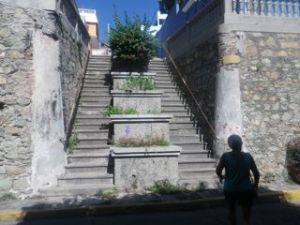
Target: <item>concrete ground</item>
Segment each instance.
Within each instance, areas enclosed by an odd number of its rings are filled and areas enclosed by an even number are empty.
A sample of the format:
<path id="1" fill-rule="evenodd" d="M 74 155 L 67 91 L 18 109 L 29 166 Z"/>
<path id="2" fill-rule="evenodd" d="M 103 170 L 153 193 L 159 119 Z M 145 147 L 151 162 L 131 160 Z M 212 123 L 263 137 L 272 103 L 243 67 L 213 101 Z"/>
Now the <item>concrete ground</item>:
<path id="1" fill-rule="evenodd" d="M 214 207 L 216 208 L 211 208 L 189 211 L 180 211 L 156 213 L 129 214 L 121 215 L 116 215 L 93 217 L 86 216 L 77 218 L 51 219 L 43 220 L 43 219 L 31 221 L 10 221 L 0 222 L 1 225 L 46 225 L 94 225 L 98 224 L 109 225 L 180 225 L 197 225 L 201 224 L 206 225 L 222 225 L 228 224 L 227 222 L 226 207 Z M 300 200 L 299 202 L 285 203 L 259 204 L 254 206 L 253 211 L 253 225 L 300 225 Z M 238 212 L 238 224 L 242 224 L 240 212 Z"/>

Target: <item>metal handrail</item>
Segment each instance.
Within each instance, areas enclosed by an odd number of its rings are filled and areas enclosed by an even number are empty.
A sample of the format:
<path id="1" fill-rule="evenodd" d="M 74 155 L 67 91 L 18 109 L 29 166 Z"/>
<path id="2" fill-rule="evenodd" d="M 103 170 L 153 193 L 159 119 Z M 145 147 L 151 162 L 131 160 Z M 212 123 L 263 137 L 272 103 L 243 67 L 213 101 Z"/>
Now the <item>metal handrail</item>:
<path id="1" fill-rule="evenodd" d="M 172 64 L 175 70 L 185 87 L 187 91 L 194 103 L 197 109 L 197 110 L 201 115 L 209 129 L 209 130 L 212 135 L 213 139 L 215 139 L 217 138 L 216 133 L 212 125 L 209 121 L 207 116 L 198 102 L 192 91 L 189 87 L 180 70 L 176 64 L 168 49 L 164 43 L 162 46 L 168 58 Z"/>

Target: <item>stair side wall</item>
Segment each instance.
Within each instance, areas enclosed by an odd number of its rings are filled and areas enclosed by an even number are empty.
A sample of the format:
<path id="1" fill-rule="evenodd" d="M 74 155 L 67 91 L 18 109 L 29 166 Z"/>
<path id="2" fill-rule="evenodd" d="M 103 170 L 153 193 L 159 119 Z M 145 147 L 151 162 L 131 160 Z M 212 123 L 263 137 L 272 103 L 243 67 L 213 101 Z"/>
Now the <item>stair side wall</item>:
<path id="1" fill-rule="evenodd" d="M 88 56 L 87 44 L 79 38 L 65 17 L 58 17 L 56 11 L 43 10 L 17 7 L 0 1 L 1 18 L 0 23 L 0 60 L 1 64 L 0 71 L 0 151 L 0 196 L 9 194 L 19 197 L 31 194 L 39 189 L 56 184 L 56 177 L 64 172 L 64 168 L 66 157 L 65 147 L 66 135 L 66 130 L 70 123 L 71 114 L 75 107 Z"/>
<path id="2" fill-rule="evenodd" d="M 300 129 L 299 122 L 300 103 L 299 98 L 300 85 L 299 74 L 300 70 L 299 63 L 300 41 L 299 30 L 287 29 L 283 31 L 271 21 L 267 21 L 274 29 L 269 32 L 262 31 L 262 26 L 250 27 L 241 23 L 237 28 L 229 24 L 216 24 L 210 27 L 204 35 L 198 34 L 198 42 L 192 41 L 196 37 L 190 33 L 194 30 L 201 30 L 202 27 L 182 29 L 187 35 L 181 34 L 169 39 L 168 48 L 184 76 L 189 86 L 202 106 L 211 123 L 214 124 L 218 139 L 214 150 L 215 156 L 220 156 L 223 152 L 228 150 L 227 143 L 227 137 L 232 133 L 241 134 L 244 140 L 244 150 L 252 153 L 264 178 L 281 179 L 286 178 L 285 162 L 286 158 L 286 146 L 289 141 L 299 136 Z M 182 36 L 187 36 L 183 49 L 179 44 Z M 297 24 L 295 20 L 291 20 L 290 24 Z M 259 21 L 258 17 L 253 21 Z M 196 27 L 198 23 L 194 23 Z"/>

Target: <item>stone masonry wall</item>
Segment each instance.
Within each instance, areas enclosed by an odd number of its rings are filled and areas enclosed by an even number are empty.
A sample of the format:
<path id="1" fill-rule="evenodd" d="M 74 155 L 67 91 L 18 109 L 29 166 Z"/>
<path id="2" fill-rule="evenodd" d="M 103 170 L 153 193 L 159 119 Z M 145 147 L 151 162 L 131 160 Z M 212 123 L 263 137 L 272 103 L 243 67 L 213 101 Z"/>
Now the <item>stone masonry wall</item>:
<path id="1" fill-rule="evenodd" d="M 244 149 L 253 155 L 264 178 L 268 177 L 285 178 L 286 145 L 291 140 L 300 136 L 300 34 L 268 33 L 245 32 L 226 32 L 213 35 L 206 41 L 202 42 L 196 46 L 192 46 L 175 59 L 189 86 L 204 108 L 213 125 L 215 121 L 214 115 L 217 106 L 216 97 L 217 93 L 216 84 L 221 70 L 223 69 L 228 72 L 220 76 L 231 76 L 231 71 L 238 70 L 240 91 L 237 95 L 240 100 L 234 99 L 240 102 L 240 109 L 236 110 L 241 113 L 241 126 L 228 129 L 224 129 L 225 134 L 237 133 L 242 135 L 245 143 Z M 228 150 L 226 142 L 222 143 L 224 151 Z M 229 108 L 224 116 L 232 116 Z M 232 88 L 228 82 L 227 89 L 230 93 Z M 232 100 L 232 108 L 236 106 Z"/>
<path id="2" fill-rule="evenodd" d="M 272 177 L 276 175 L 283 178 L 286 156 L 286 146 L 289 141 L 300 136 L 300 38 L 300 34 L 258 33 L 244 32 L 239 35 L 242 40 L 242 46 L 240 70 L 240 76 L 242 99 L 242 110 L 246 147 L 255 157 L 264 176 Z"/>
<path id="3" fill-rule="evenodd" d="M 35 24 L 32 18 L 34 13 L 21 8 L 13 8 L 0 4 L 0 27 L 0 99 L 1 104 L 0 111 L 0 195 L 11 190 L 17 190 L 29 188 L 30 170 L 32 153 L 30 148 L 31 144 L 30 132 L 31 128 L 31 97 L 33 86 L 32 68 L 33 62 L 32 49 L 32 34 Z M 36 11 L 39 17 L 44 17 L 43 13 L 40 14 Z"/>
<path id="4" fill-rule="evenodd" d="M 32 96 L 35 86 L 35 77 L 33 68 L 33 33 L 40 29 L 45 36 L 60 42 L 60 66 L 56 70 L 61 73 L 62 90 L 63 94 L 65 125 L 67 129 L 78 92 L 83 73 L 88 57 L 86 45 L 77 39 L 77 36 L 71 35 L 72 30 L 66 22 L 60 21 L 55 12 L 34 9 L 14 7 L 0 3 L 0 114 L 0 197 L 8 193 L 21 193 L 26 194 L 31 192 L 31 182 L 33 149 L 32 147 L 31 132 L 33 128 L 32 100 Z M 47 52 L 45 52 L 45 58 L 42 60 L 47 60 Z M 45 105 L 50 104 L 55 105 L 50 102 L 44 102 Z"/>

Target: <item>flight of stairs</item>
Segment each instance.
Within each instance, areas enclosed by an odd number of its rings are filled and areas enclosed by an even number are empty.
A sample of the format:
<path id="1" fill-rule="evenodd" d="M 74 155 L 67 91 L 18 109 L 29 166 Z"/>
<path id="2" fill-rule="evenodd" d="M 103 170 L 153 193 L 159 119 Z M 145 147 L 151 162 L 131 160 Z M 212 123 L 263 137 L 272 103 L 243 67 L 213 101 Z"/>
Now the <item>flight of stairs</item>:
<path id="1" fill-rule="evenodd" d="M 110 57 L 90 57 L 82 89 L 74 125 L 72 135 L 77 137 L 78 143 L 69 153 L 67 157 L 67 164 L 65 167 L 65 174 L 58 178 L 58 187 L 56 187 L 56 194 L 64 195 L 93 194 L 113 188 L 113 170 L 109 156 L 109 143 L 108 139 L 109 127 L 108 128 L 109 119 L 105 114 L 111 101 L 110 90 L 109 73 L 111 68 Z"/>
<path id="2" fill-rule="evenodd" d="M 109 126 L 108 128 L 109 119 L 105 114 L 111 102 L 111 96 L 109 92 L 110 86 L 110 81 L 109 74 L 111 67 L 110 57 L 106 56 L 90 57 L 80 98 L 72 134 L 76 136 L 79 142 L 73 150 L 67 156 L 67 164 L 65 167 L 65 174 L 58 178 L 58 186 L 46 193 L 49 195 L 78 195 L 95 194 L 98 192 L 113 188 L 113 168 L 112 163 L 109 157 Z M 171 144 L 177 145 L 182 147 L 181 155 L 179 157 L 179 184 L 186 187 L 195 188 L 202 182 L 210 188 L 215 181 L 215 160 L 208 158 L 208 152 L 203 149 L 203 144 L 197 134 L 186 108 L 179 96 L 176 86 L 172 81 L 172 77 L 167 67 L 162 59 L 155 59 L 150 62 L 149 71 L 157 73 L 155 80 L 156 88 L 164 91 L 162 102 L 162 113 L 172 114 L 173 118 L 170 124 L 170 136 Z"/>
<path id="3" fill-rule="evenodd" d="M 160 59 L 152 60 L 149 66 L 149 72 L 153 72 L 157 73 L 155 81 L 157 89 L 164 91 L 162 102 L 162 113 L 173 114 L 173 119 L 170 125 L 170 139 L 172 144 L 182 147 L 182 151 L 179 157 L 179 178 L 180 176 L 179 184 L 183 186 L 194 188 L 201 187 L 203 188 L 208 187 L 214 187 L 216 182 L 215 169 L 215 160 L 208 157 L 208 152 L 203 149 L 204 143 L 200 141 L 200 137 L 196 132 L 196 128 L 193 127 L 193 123 L 190 119 L 190 116 L 187 109 L 180 98 L 179 92 L 177 89 L 176 84 L 172 82 L 172 77 L 164 61 Z"/>

